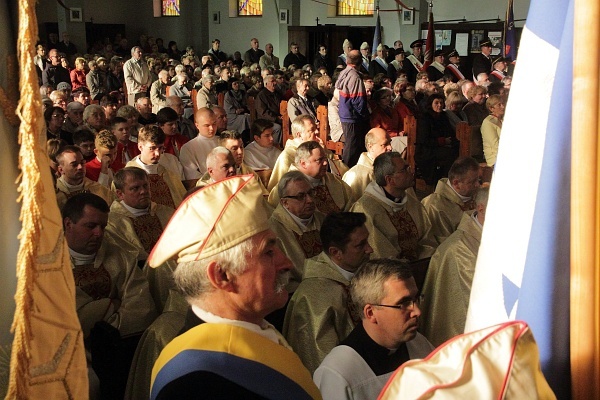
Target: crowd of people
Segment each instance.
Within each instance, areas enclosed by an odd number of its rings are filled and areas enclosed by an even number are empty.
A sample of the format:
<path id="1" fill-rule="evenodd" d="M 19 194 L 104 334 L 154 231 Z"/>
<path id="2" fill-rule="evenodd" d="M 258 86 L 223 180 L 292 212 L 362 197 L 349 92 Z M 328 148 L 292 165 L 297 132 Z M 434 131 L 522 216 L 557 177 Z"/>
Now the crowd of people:
<path id="1" fill-rule="evenodd" d="M 311 63 L 293 42 L 281 66 L 271 43 L 261 50 L 257 38 L 250 40 L 251 49 L 228 56 L 214 39 L 209 50 L 197 55 L 191 46 L 180 52 L 176 43 L 142 35 L 133 47 L 122 36 L 95 46 L 86 54 L 79 54 L 66 35 L 37 46 L 35 62 L 40 76 L 48 152 L 77 288 L 77 309 L 89 355 L 91 392 L 103 398 L 187 398 L 198 393 L 221 398 L 276 398 L 375 399 L 394 370 L 407 360 L 426 357 L 434 348 L 463 331 L 489 190 L 480 186 L 481 167 L 495 162 L 510 82 L 506 59 L 491 57 L 491 43 L 485 39 L 470 71 L 463 71 L 457 51 L 436 51 L 433 64 L 423 68 L 422 40 L 411 42 L 409 54 L 397 40 L 392 49 L 380 44 L 373 59 L 367 42 L 355 50 L 347 39 L 335 63 L 323 44 Z M 417 118 L 416 172 L 391 142 L 406 135 L 404 119 L 409 115 Z M 341 160 L 318 137 L 317 106 L 327 106 L 331 140 L 345 144 Z M 470 157 L 459 158 L 456 125 L 465 120 L 474 131 Z M 286 100 L 292 138 L 284 142 L 280 101 Z M 423 178 L 432 191 L 421 200 L 414 190 L 415 178 Z M 416 281 L 412 271 L 424 262 L 430 264 L 424 282 Z"/>

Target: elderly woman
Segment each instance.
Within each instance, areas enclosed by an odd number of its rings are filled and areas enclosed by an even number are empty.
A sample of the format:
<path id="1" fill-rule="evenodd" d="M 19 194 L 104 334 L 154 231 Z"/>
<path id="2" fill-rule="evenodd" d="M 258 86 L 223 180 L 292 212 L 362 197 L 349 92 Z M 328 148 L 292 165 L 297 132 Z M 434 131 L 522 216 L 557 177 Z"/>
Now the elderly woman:
<path id="1" fill-rule="evenodd" d="M 240 81 L 236 78 L 229 78 L 228 84 L 229 88 L 224 97 L 224 108 L 227 114 L 227 130 L 234 130 L 242 134 L 244 143 L 248 143 L 250 140 L 249 132 L 250 126 L 250 118 L 249 111 L 246 106 L 246 102 L 245 93 L 240 88 Z"/>
<path id="2" fill-rule="evenodd" d="M 417 126 L 417 132 L 415 158 L 417 169 L 426 182 L 428 186 L 434 186 L 439 179 L 447 176 L 450 168 L 452 164 L 458 156 L 458 148 L 459 143 L 455 136 L 455 132 L 450 123 L 447 114 L 443 112 L 444 100 L 444 96 L 437 94 L 432 94 L 426 101 L 426 112 L 419 118 Z"/>
<path id="3" fill-rule="evenodd" d="M 100 105 L 92 104 L 87 106 L 84 110 L 83 119 L 84 125 L 88 128 L 95 134 L 101 130 L 106 128 L 105 115 L 104 109 Z"/>
<path id="4" fill-rule="evenodd" d="M 486 104 L 489 111 L 490 115 L 485 118 L 481 126 L 481 132 L 483 143 L 483 149 L 486 162 L 488 166 L 495 166 L 502 125 L 502 123 L 505 111 L 505 105 L 504 98 L 499 95 L 492 95 L 487 99 Z"/>
<path id="5" fill-rule="evenodd" d="M 457 123 L 462 122 L 467 122 L 467 116 L 462 109 L 463 102 L 462 97 L 457 91 L 452 91 L 447 94 L 445 102 L 446 109 L 445 110 L 451 125 L 455 131 Z"/>
<path id="6" fill-rule="evenodd" d="M 201 78 L 202 87 L 198 91 L 197 95 L 196 104 L 197 109 L 204 108 L 211 108 L 218 105 L 218 101 L 216 95 L 212 89 L 214 85 L 214 78 L 212 75 L 208 75 Z"/>
<path id="7" fill-rule="evenodd" d="M 70 76 L 72 88 L 73 92 L 80 87 L 86 87 L 86 75 L 85 68 L 86 60 L 82 57 L 77 57 L 75 61 L 75 68 L 70 71 Z"/>
<path id="8" fill-rule="evenodd" d="M 376 105 L 372 110 L 370 124 L 372 128 L 381 128 L 387 131 L 391 137 L 401 135 L 403 132 L 403 124 L 397 111 L 392 102 L 393 90 L 387 87 L 383 87 L 373 92 L 373 100 Z"/>

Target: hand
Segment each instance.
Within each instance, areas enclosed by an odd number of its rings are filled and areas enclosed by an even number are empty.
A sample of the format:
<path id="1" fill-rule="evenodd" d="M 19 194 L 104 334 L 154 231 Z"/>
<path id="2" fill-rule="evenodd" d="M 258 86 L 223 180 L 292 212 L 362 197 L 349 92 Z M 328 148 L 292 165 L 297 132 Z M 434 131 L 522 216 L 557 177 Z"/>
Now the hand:
<path id="1" fill-rule="evenodd" d="M 103 173 L 107 174 L 109 166 L 110 166 L 111 160 L 110 156 L 106 155 L 102 157 L 101 162 L 101 173 Z"/>

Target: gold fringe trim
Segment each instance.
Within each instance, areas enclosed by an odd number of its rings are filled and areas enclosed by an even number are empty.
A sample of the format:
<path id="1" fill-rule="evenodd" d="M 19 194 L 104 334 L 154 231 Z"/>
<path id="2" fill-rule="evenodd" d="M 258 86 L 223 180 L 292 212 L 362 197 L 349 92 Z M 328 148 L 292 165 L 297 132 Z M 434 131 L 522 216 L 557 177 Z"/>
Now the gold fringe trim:
<path id="1" fill-rule="evenodd" d="M 19 135 L 20 150 L 19 155 L 19 166 L 22 172 L 19 188 L 19 199 L 22 203 L 20 218 L 22 222 L 22 229 L 19 235 L 20 246 L 17 258 L 17 287 L 15 297 L 16 309 L 11 331 L 14 335 L 10 368 L 10 380 L 6 399 L 28 399 L 28 380 L 30 376 L 31 346 L 32 335 L 31 324 L 31 314 L 33 279 L 35 273 L 36 245 L 40 241 L 41 209 L 37 199 L 42 199 L 42 189 L 38 159 L 40 148 L 39 142 L 43 127 L 43 122 L 41 98 L 33 57 L 38 30 L 35 6 L 36 0 L 19 0 L 19 25 L 17 47 L 17 53 L 20 67 L 19 84 L 21 98 L 16 109 L 16 113 L 20 120 Z"/>

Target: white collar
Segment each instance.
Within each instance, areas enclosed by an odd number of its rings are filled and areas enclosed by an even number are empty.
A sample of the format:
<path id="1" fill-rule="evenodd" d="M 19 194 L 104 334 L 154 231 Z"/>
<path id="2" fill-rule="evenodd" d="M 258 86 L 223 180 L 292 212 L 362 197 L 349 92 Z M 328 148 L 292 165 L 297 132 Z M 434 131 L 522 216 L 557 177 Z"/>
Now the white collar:
<path id="1" fill-rule="evenodd" d="M 91 255 L 83 254 L 76 252 L 70 248 L 69 247 L 69 251 L 71 259 L 73 266 L 86 265 L 93 264 L 95 260 L 96 256 L 96 253 L 95 253 Z"/>
<path id="2" fill-rule="evenodd" d="M 307 219 L 303 219 L 293 214 L 286 208 L 282 205 L 282 208 L 287 212 L 302 231 L 303 233 L 307 231 L 307 227 L 309 223 L 310 224 L 314 217 L 314 215 Z"/>
<path id="3" fill-rule="evenodd" d="M 471 197 L 467 197 L 460 194 L 455 190 L 451 183 L 449 179 L 447 181 L 448 186 L 453 190 L 463 203 L 465 203 L 471 200 L 473 198 Z"/>
<path id="4" fill-rule="evenodd" d="M 69 184 L 64 178 L 64 176 L 61 176 L 59 179 L 67 188 L 70 192 L 82 190 L 84 189 L 84 183 L 83 180 L 81 184 L 73 185 Z"/>
<path id="5" fill-rule="evenodd" d="M 120 204 L 135 217 L 138 217 L 143 216 L 149 214 L 150 210 L 150 207 L 143 209 L 139 209 L 128 206 L 124 201 L 120 201 Z"/>
<path id="6" fill-rule="evenodd" d="M 141 161 L 140 156 L 136 156 L 135 161 L 138 166 L 143 169 L 149 174 L 157 174 L 158 172 L 158 163 L 156 164 L 146 164 Z"/>
<path id="7" fill-rule="evenodd" d="M 195 305 L 191 306 L 193 313 L 206 323 L 226 324 L 240 327 L 251 331 L 264 337 L 291 350 L 292 349 L 284 338 L 276 329 L 276 328 L 265 320 L 262 320 L 261 324 L 259 325 L 244 321 L 234 320 L 221 317 L 211 313 Z"/>

